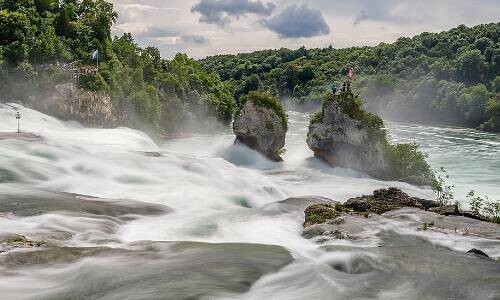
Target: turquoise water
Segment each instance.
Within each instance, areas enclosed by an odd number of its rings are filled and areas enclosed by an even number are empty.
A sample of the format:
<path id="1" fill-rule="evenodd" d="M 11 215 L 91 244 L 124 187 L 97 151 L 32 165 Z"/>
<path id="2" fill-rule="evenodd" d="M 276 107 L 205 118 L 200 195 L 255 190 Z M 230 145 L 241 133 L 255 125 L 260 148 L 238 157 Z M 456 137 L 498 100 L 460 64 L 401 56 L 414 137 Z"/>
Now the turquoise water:
<path id="1" fill-rule="evenodd" d="M 442 126 L 432 126 L 387 122 L 388 135 L 392 141 L 400 143 L 417 142 L 423 151 L 429 155 L 429 161 L 433 168 L 445 167 L 450 177 L 448 181 L 450 185 L 455 185 L 455 197 L 461 202 L 465 200 L 467 192 L 474 189 L 478 195 L 487 195 L 491 200 L 500 200 L 500 134 L 488 133 L 465 128 Z"/>

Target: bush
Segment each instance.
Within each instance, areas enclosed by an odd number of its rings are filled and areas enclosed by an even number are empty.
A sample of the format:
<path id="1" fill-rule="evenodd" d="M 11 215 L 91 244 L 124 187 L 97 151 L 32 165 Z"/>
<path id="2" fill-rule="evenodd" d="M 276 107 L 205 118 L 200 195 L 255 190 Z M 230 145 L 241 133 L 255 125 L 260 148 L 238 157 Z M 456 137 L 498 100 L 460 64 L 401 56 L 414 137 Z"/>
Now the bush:
<path id="1" fill-rule="evenodd" d="M 110 87 L 106 82 L 103 77 L 99 74 L 95 75 L 86 74 L 84 75 L 80 75 L 79 80 L 79 87 L 88 90 L 97 92 L 100 91 L 110 91 Z"/>
<path id="2" fill-rule="evenodd" d="M 310 120 L 310 124 L 317 124 L 322 122 L 323 118 L 323 113 L 321 110 L 320 112 L 314 113 L 311 114 L 309 118 Z"/>
<path id="3" fill-rule="evenodd" d="M 456 186 L 452 185 L 447 185 L 446 180 L 450 178 L 446 170 L 442 167 L 437 170 L 434 173 L 435 182 L 433 186 L 433 190 L 437 196 L 437 200 L 441 205 L 445 205 L 450 204 L 454 197 L 453 188 Z"/>
<path id="4" fill-rule="evenodd" d="M 490 202 L 487 196 L 483 197 L 477 196 L 474 190 L 472 190 L 468 193 L 467 198 L 469 202 L 470 210 L 474 215 L 488 219 L 492 222 L 500 224 L 500 201 Z"/>
<path id="5" fill-rule="evenodd" d="M 431 179 L 435 179 L 430 165 L 426 162 L 427 155 L 423 153 L 419 150 L 419 146 L 415 142 L 410 144 L 403 144 L 389 145 L 390 152 L 389 153 L 392 167 L 395 177 L 401 179 L 411 177 L 417 177 Z"/>
<path id="6" fill-rule="evenodd" d="M 248 101 L 252 101 L 255 105 L 271 109 L 281 118 L 282 124 L 286 132 L 287 128 L 288 118 L 286 113 L 282 105 L 277 98 L 266 92 L 252 92 L 245 96 L 241 100 L 241 107 Z M 239 110 L 237 114 L 239 114 Z"/>
<path id="7" fill-rule="evenodd" d="M 364 128 L 377 131 L 377 130 L 381 130 L 384 126 L 383 120 L 378 116 L 371 113 L 367 112 L 363 109 L 364 102 L 359 96 L 359 94 L 355 96 L 352 92 L 348 91 L 340 94 L 339 98 L 339 102 L 342 112 L 348 115 L 348 116 L 361 122 L 361 126 Z M 332 94 L 328 98 L 335 100 L 336 98 Z"/>
<path id="8" fill-rule="evenodd" d="M 391 145 L 388 141 L 385 133 L 383 120 L 377 115 L 367 112 L 363 108 L 363 102 L 359 96 L 348 91 L 336 96 L 331 93 L 326 97 L 321 111 L 310 116 L 310 125 L 322 122 L 325 110 L 328 104 L 332 102 L 337 102 L 340 107 L 341 112 L 360 122 L 360 127 L 368 131 L 370 140 L 381 143 L 385 149 L 386 157 L 391 165 L 391 177 L 396 180 L 409 179 L 414 183 L 425 185 L 429 184 L 433 185 L 435 181 L 434 173 L 426 160 L 427 156 L 419 150 L 417 143 Z"/>
<path id="9" fill-rule="evenodd" d="M 158 129 L 161 113 L 161 105 L 158 91 L 155 87 L 150 85 L 146 85 L 140 90 L 133 92 L 130 96 L 130 100 L 134 107 L 136 113 L 145 121 L 149 124 L 153 126 L 153 128 Z"/>

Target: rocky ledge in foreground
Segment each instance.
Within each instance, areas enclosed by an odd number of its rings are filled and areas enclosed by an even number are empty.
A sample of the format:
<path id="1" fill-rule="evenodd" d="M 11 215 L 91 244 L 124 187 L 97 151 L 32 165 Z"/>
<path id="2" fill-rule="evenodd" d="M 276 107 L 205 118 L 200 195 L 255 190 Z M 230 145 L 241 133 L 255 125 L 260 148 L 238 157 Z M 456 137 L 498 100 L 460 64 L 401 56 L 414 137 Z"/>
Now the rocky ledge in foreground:
<path id="1" fill-rule="evenodd" d="M 115 234 L 123 224 L 145 216 L 155 216 L 164 215 L 172 212 L 171 208 L 161 205 L 127 200 L 105 199 L 67 193 L 50 191 L 16 185 L 10 185 L 4 184 L 0 199 L 0 215 L 8 222 L 27 222 L 30 226 L 19 226 L 19 232 L 10 231 L 15 226 L 6 226 L 0 234 L 0 253 L 18 249 L 41 248 L 57 245 L 65 245 L 69 239 L 76 239 L 94 243 L 119 242 Z"/>
<path id="2" fill-rule="evenodd" d="M 98 298 L 159 299 L 218 299 L 222 298 L 233 299 L 249 290 L 253 284 L 263 276 L 276 272 L 294 261 L 290 252 L 281 246 L 253 244 L 174 242 L 160 242 L 142 241 L 127 245 L 126 249 L 102 247 L 85 248 L 71 247 L 48 247 L 26 251 L 11 252 L 0 255 L 0 279 L 4 282 L 11 280 L 27 281 L 41 283 L 25 291 L 20 291 L 18 286 L 5 284 L 1 294 L 8 299 L 15 299 L 30 292 L 41 299 L 75 299 Z M 54 285 L 63 286 L 53 290 Z"/>
<path id="3" fill-rule="evenodd" d="M 437 202 L 409 196 L 397 188 L 375 190 L 373 194 L 349 199 L 343 204 L 337 203 L 333 205 L 321 203 L 311 205 L 305 209 L 304 236 L 309 238 L 324 235 L 339 239 L 357 239 L 362 231 L 376 223 L 380 224 L 381 218 L 410 221 L 421 230 L 430 230 L 447 233 L 454 233 L 500 240 L 500 225 L 490 222 L 482 217 L 459 210 L 458 205 L 441 205 Z"/>
<path id="4" fill-rule="evenodd" d="M 323 203 L 310 205 L 305 211 L 305 219 L 303 237 L 320 244 L 320 249 L 325 252 L 323 260 L 330 266 L 341 287 L 335 296 L 341 299 L 383 299 L 387 298 L 408 299 L 497 299 L 500 294 L 500 261 L 500 225 L 467 217 L 455 206 L 440 207 L 436 202 L 410 196 L 395 188 L 376 190 L 372 195 L 349 199 L 345 204 L 334 203 L 330 205 Z"/>
<path id="5" fill-rule="evenodd" d="M 287 128 L 287 117 L 281 105 L 277 99 L 268 94 L 264 93 L 253 92 L 243 98 L 242 102 L 242 106 L 235 119 L 233 126 L 233 131 L 236 136 L 235 143 L 242 143 L 259 152 L 268 158 L 277 161 L 281 161 L 280 154 L 281 149 L 285 146 L 285 140 Z"/>

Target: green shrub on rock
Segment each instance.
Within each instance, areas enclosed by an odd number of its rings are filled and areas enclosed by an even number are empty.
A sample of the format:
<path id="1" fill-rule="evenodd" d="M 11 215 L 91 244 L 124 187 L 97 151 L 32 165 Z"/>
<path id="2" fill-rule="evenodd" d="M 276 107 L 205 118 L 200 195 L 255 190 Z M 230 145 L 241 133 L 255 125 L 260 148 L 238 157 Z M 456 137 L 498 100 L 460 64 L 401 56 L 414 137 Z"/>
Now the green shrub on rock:
<path id="1" fill-rule="evenodd" d="M 418 144 L 414 143 L 402 144 L 388 145 L 388 153 L 394 173 L 394 176 L 399 179 L 413 178 L 418 177 L 422 179 L 434 180 L 434 175 L 430 166 L 426 160 L 427 156 L 419 150 Z"/>
<path id="2" fill-rule="evenodd" d="M 286 113 L 282 105 L 277 98 L 272 96 L 270 93 L 264 92 L 250 92 L 250 93 L 242 97 L 241 101 L 241 105 L 240 110 L 247 101 L 252 101 L 255 105 L 271 109 L 281 118 L 282 124 L 286 132 L 287 128 L 288 118 Z M 240 111 L 238 111 L 236 115 L 239 115 Z"/>
<path id="3" fill-rule="evenodd" d="M 435 176 L 430 166 L 426 160 L 427 156 L 419 150 L 417 143 L 405 144 L 390 144 L 387 138 L 383 120 L 378 116 L 368 112 L 363 109 L 363 102 L 361 98 L 350 91 L 346 91 L 336 95 L 330 93 L 325 99 L 322 110 L 315 114 L 311 114 L 310 121 L 311 128 L 321 126 L 324 121 L 324 117 L 330 108 L 330 113 L 340 112 L 352 120 L 356 120 L 357 128 L 364 133 L 364 147 L 373 148 L 375 154 L 378 148 L 383 152 L 382 157 L 389 167 L 377 172 L 373 176 L 388 180 L 398 180 L 407 182 L 418 185 L 434 185 L 435 181 Z M 340 128 L 344 128 L 345 124 L 330 124 L 335 131 Z M 321 138 L 313 132 L 310 138 L 317 139 Z M 345 133 L 339 132 L 334 134 L 343 136 Z M 338 157 L 334 156 L 334 160 L 338 161 Z M 343 120 L 346 117 L 340 117 L 339 120 Z M 337 108 L 332 110 L 332 106 Z M 370 169 L 367 171 L 374 171 Z"/>
<path id="4" fill-rule="evenodd" d="M 500 224 L 500 201 L 489 201 L 489 199 L 486 195 L 485 197 L 478 196 L 474 190 L 472 190 L 468 193 L 467 198 L 469 202 L 470 210 L 474 215 L 485 218 L 489 220 L 494 223 Z"/>

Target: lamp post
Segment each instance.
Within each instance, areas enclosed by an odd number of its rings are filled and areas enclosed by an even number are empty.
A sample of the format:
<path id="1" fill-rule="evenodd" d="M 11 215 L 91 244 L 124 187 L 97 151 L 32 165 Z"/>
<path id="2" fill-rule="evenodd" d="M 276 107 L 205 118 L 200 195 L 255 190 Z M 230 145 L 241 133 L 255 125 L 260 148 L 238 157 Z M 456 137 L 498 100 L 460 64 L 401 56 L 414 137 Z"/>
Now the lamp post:
<path id="1" fill-rule="evenodd" d="M 16 120 L 17 118 L 18 128 L 17 133 L 20 133 L 20 123 L 21 115 L 18 111 L 15 116 Z"/>

